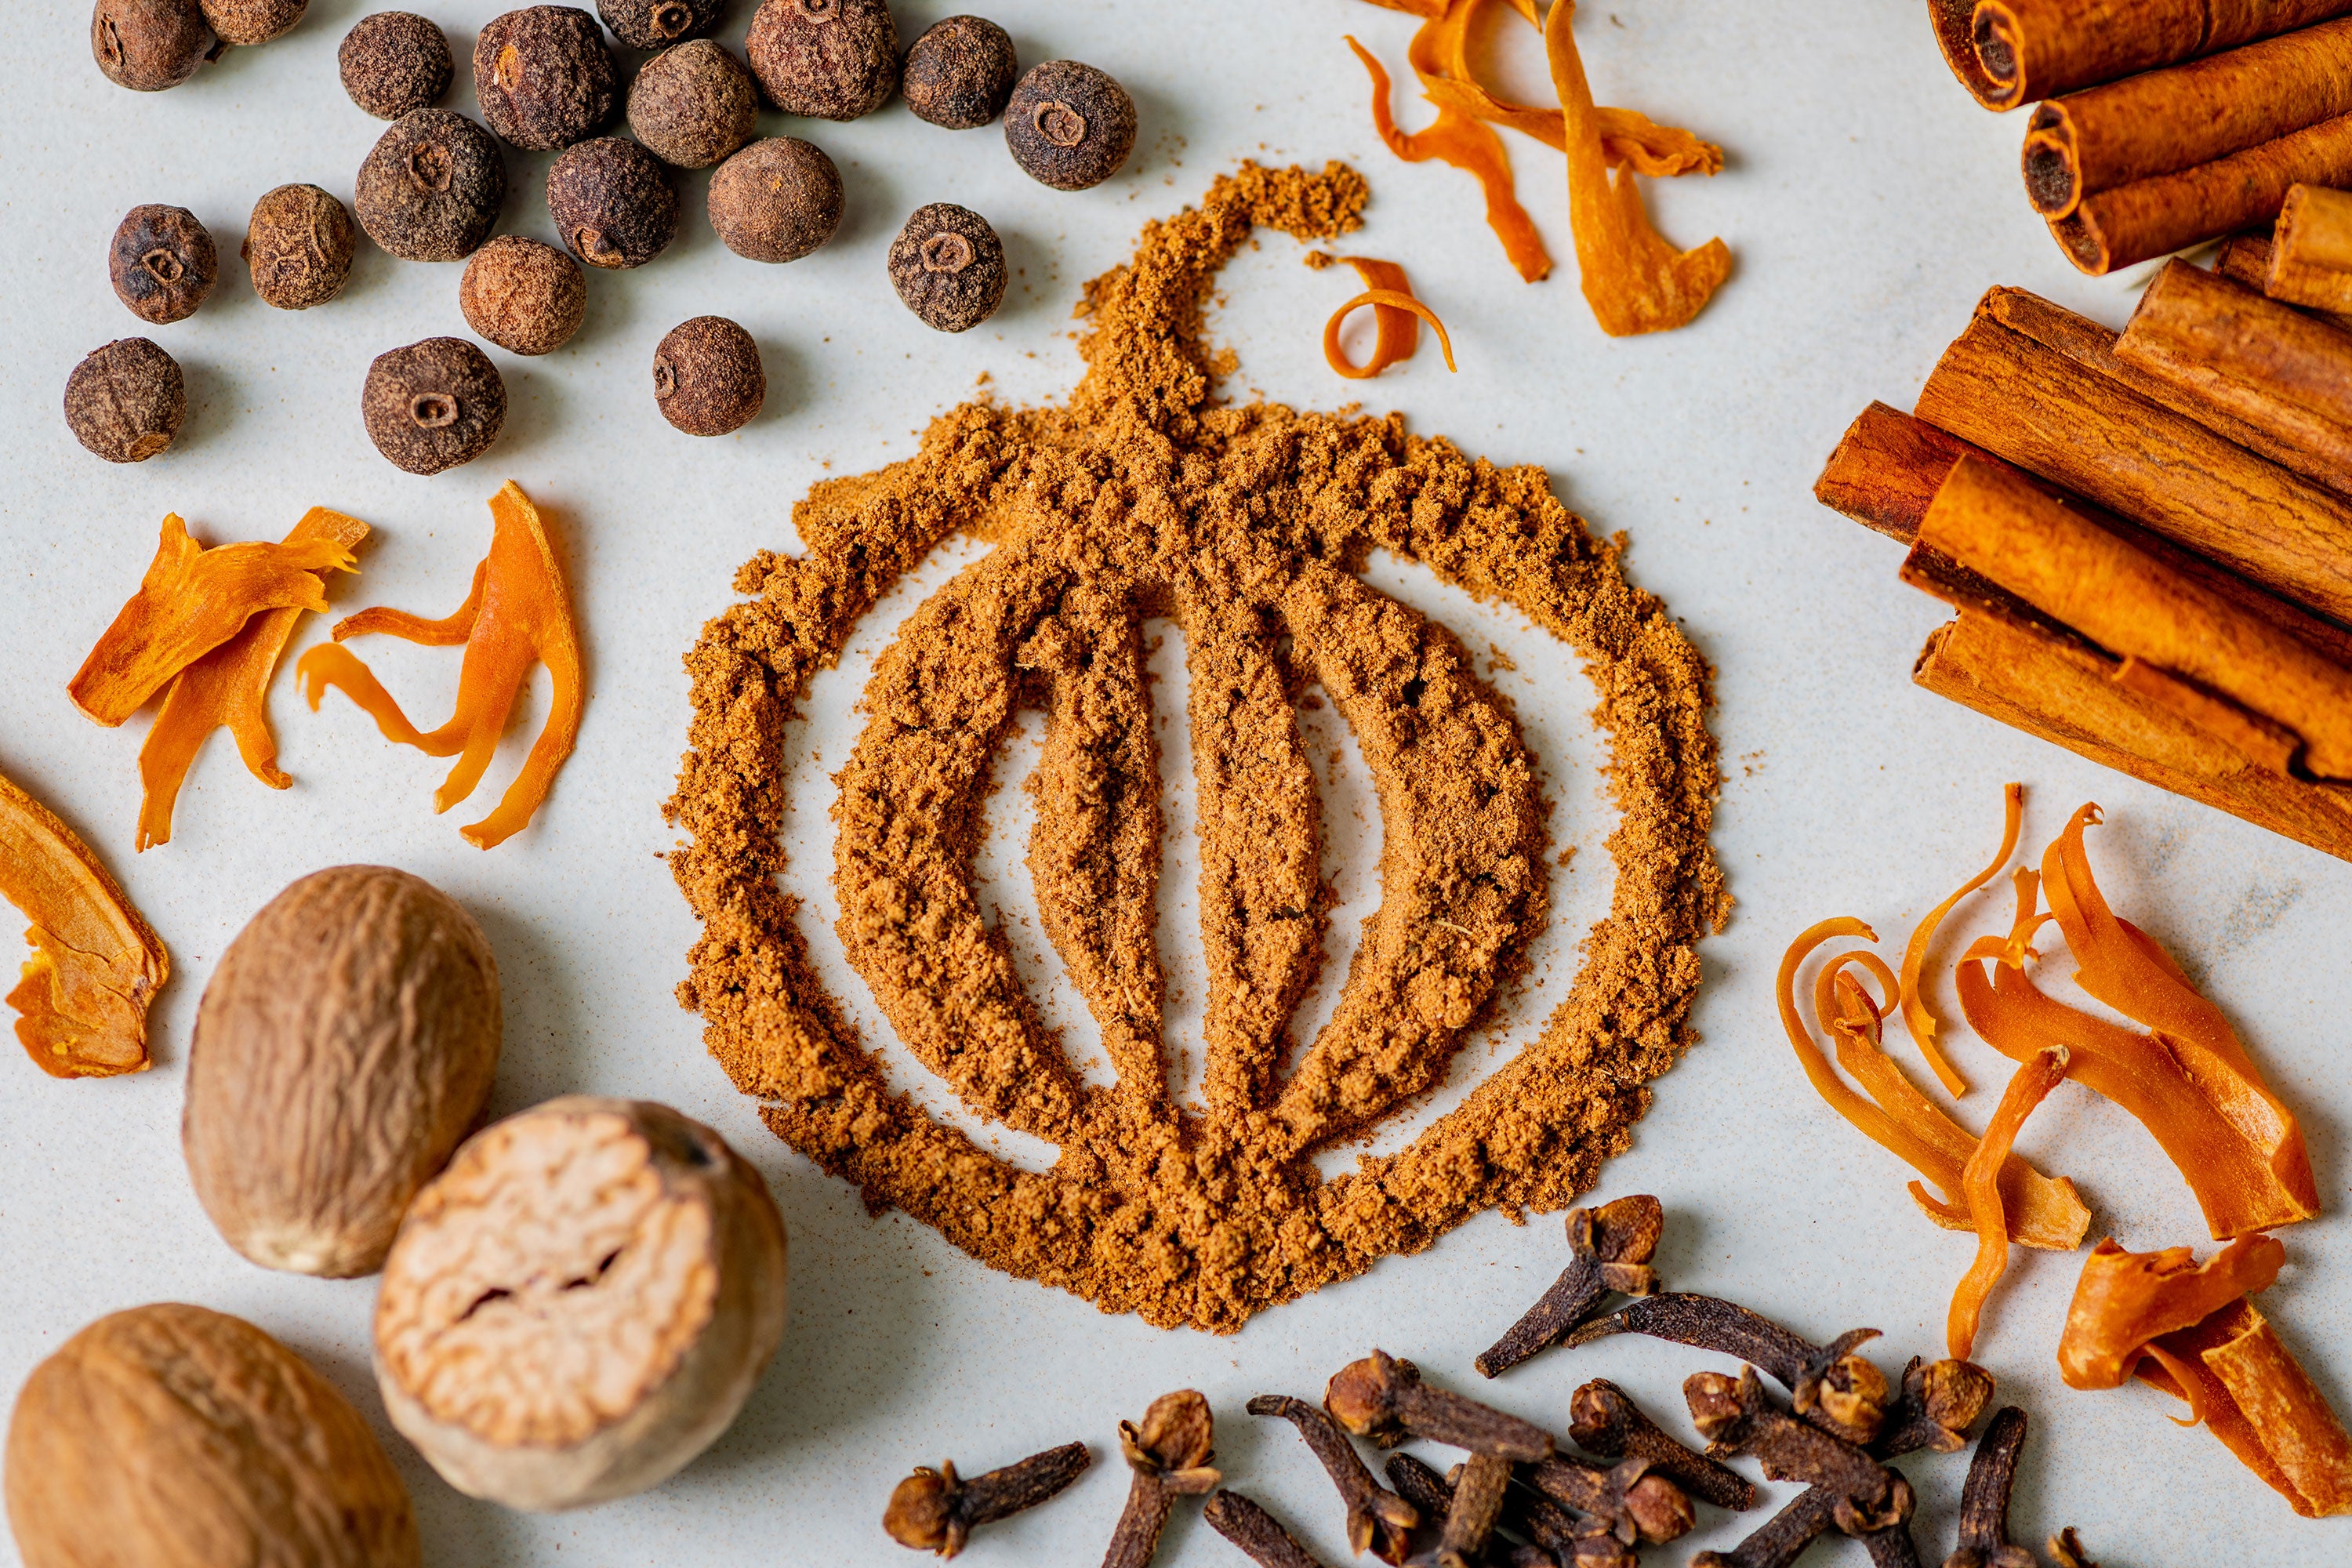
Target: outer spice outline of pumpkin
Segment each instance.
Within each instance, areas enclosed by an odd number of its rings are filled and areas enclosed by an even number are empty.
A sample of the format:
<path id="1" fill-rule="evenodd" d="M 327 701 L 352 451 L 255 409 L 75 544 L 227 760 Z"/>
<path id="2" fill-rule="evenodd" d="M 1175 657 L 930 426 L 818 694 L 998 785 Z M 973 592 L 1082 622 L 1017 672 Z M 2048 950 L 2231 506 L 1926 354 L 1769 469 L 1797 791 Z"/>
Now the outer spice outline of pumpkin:
<path id="1" fill-rule="evenodd" d="M 972 517 L 926 493 L 934 520 L 917 527 L 877 475 L 835 482 L 854 520 L 795 510 L 805 554 L 760 557 L 739 574 L 808 640 L 794 647 L 734 611 L 711 622 L 692 658 L 698 720 L 671 815 L 696 835 L 672 868 L 705 928 L 679 1000 L 705 1015 L 707 1044 L 780 1137 L 981 1259 L 1162 1325 L 1234 1331 L 1253 1313 L 1414 1250 L 1486 1207 L 1563 1208 L 1623 1146 L 1654 1078 L 1686 1046 L 1699 937 L 1721 925 L 1728 906 L 1706 835 L 1719 774 L 1703 717 L 1673 712 L 1675 689 L 1706 691 L 1706 668 L 1660 601 L 1622 580 L 1614 545 L 1591 540 L 1536 468 L 1499 469 L 1373 420 L 1396 461 L 1436 455 L 1424 499 L 1399 498 L 1289 567 L 1270 548 L 1208 581 L 1121 569 L 1189 509 L 1150 495 L 1048 526 L 1021 531 L 1024 489 L 1080 481 L 1017 449 L 1022 415 L 979 403 L 940 416 L 908 464 L 994 472 Z M 1059 907 L 1041 886 L 1040 916 L 1100 1028 L 1118 1087 L 1086 1088 L 1037 1014 L 973 893 L 966 841 L 1022 681 L 1047 689 L 1048 730 L 1032 785 L 1079 766 L 1066 800 L 1045 781 L 1029 859 L 1034 879 L 1048 826 L 1097 813 L 1096 863 L 1120 833 L 1151 831 L 1156 878 L 1160 797 L 1139 618 L 1171 614 L 1187 634 L 1197 760 L 1222 743 L 1196 705 L 1213 670 L 1232 704 L 1280 713 L 1275 763 L 1198 813 L 1317 810 L 1291 702 L 1307 678 L 1324 684 L 1373 766 L 1384 827 L 1382 889 L 1330 1023 L 1280 1072 L 1325 906 L 1318 847 L 1249 838 L 1259 915 L 1288 918 L 1220 935 L 1206 918 L 1224 892 L 1203 855 L 1203 942 L 1230 949 L 1223 995 L 1213 977 L 1204 1018 L 1206 1117 L 1178 1110 L 1167 1087 L 1159 1026 L 1163 982 L 1110 928 L 1153 930 L 1157 889 L 1112 881 Z M 1549 886 L 1541 805 L 1517 728 L 1450 632 L 1359 580 L 1348 563 L 1374 543 L 1482 596 L 1511 601 L 1583 658 L 1611 722 L 1609 779 L 1626 826 L 1609 842 L 1620 875 L 1570 993 L 1541 1031 L 1403 1151 L 1323 1182 L 1308 1156 L 1367 1130 L 1435 1082 L 1545 920 Z M 718 726 L 751 710 L 782 721 L 889 585 L 958 530 L 982 531 L 997 547 L 917 609 L 879 659 L 859 706 L 870 718 L 840 782 L 835 856 L 843 946 L 908 1048 L 976 1114 L 1056 1143 L 1061 1159 L 1045 1174 L 1021 1171 L 891 1091 L 881 1058 L 861 1047 L 810 966 L 793 901 L 777 888 L 782 779 L 753 773 Z M 1449 722 L 1475 737 L 1483 771 L 1468 781 L 1414 771 L 1407 731 Z M 1198 277 L 1134 285 L 1193 298 L 1248 232 L 1227 210 L 1186 235 Z M 1172 1214 L 1118 1178 L 1239 1151 Z M 1277 1280 L 1244 1279 L 1247 1258 L 1300 1223 L 1329 1232 Z M 1278 1198 L 1254 1232 L 1217 1184 L 1271 1170 Z M 1105 1264 L 1108 1247 L 1197 1276 L 1180 1291 L 1139 1285 Z M 1108 661 L 1115 674 L 1087 689 L 1090 735 L 1065 721 L 1065 693 Z M 1466 1175 L 1444 1136 L 1467 1117 L 1487 1124 Z M 1525 552 L 1499 569 L 1467 543 L 1485 526 Z M 1367 643 L 1406 650 L 1367 680 L 1348 656 Z M 1045 1219 L 1034 1255 L 1010 1254 L 1000 1226 Z M 1205 416 L 1160 407 L 1142 419 L 1202 439 Z M 1586 1092 L 1550 1110 L 1528 1090 L 1565 1075 Z M 955 677 L 991 668 L 1003 678 L 977 698 L 950 689 Z M 1097 341 L 1085 355 L 1097 368 L 1149 351 Z M 1087 287 L 1100 323 L 1108 290 L 1129 281 L 1115 271 Z M 1208 351 L 1181 331 L 1162 334 L 1208 368 Z M 1217 411 L 1232 440 L 1249 411 Z M 1266 423 L 1326 420 L 1269 409 Z M 961 979 L 951 998 L 923 980 Z"/>

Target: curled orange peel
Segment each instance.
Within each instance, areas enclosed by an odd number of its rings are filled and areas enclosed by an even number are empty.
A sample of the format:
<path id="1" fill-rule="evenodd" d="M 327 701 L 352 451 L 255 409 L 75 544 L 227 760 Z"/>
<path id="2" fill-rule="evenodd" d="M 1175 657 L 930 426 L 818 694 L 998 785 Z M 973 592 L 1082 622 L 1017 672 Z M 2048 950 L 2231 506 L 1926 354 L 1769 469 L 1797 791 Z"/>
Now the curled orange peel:
<path id="1" fill-rule="evenodd" d="M 1957 1098 L 1968 1092 L 1968 1081 L 1953 1068 L 1937 1042 L 1940 1023 L 1927 1005 L 1920 982 L 1928 947 L 1942 921 L 1960 901 L 1989 884 L 2015 851 L 2021 826 L 2022 785 L 2012 782 L 2004 789 L 2005 824 L 2000 847 L 1989 865 L 1935 906 L 1913 931 L 1906 946 L 1901 971 L 1901 1011 L 1906 1028 L 1923 1058 L 1947 1091 Z"/>
<path id="2" fill-rule="evenodd" d="M 1948 1315 L 1948 1352 L 1952 1358 L 1966 1361 L 1972 1353 L 1984 1305 L 2006 1270 L 2011 1239 L 1998 1177 L 2026 1120 L 2066 1075 L 2069 1052 L 2063 1046 L 2041 1051 L 2016 1068 L 1979 1142 L 1962 1171 L 1961 1184 L 1978 1239 L 1977 1254 L 1955 1292 Z"/>
<path id="3" fill-rule="evenodd" d="M 2146 1253 L 2128 1252 L 2111 1237 L 2103 1239 L 2084 1261 L 2056 1351 L 2062 1379 L 2071 1388 L 2091 1390 L 2118 1387 L 2130 1378 L 2143 1353 L 2165 1354 L 2154 1342 L 2159 1336 L 2194 1326 L 2238 1298 L 2263 1291 L 2274 1282 L 2284 1261 L 2284 1247 L 2275 1238 L 2258 1233 L 2236 1238 L 2200 1267 L 2186 1245 Z"/>
<path id="4" fill-rule="evenodd" d="M 1327 321 L 1322 342 L 1328 363 L 1339 374 L 1352 379 L 1368 379 L 1392 363 L 1411 356 L 1417 345 L 1417 323 L 1423 320 L 1436 331 L 1449 373 L 1456 370 L 1444 324 L 1433 311 L 1409 291 L 1402 268 L 1393 264 L 1344 257 L 1355 266 L 1370 287 L 1340 306 Z M 1361 367 L 1349 362 L 1340 345 L 1340 335 L 1346 318 L 1367 304 L 1375 308 L 1377 333 L 1372 354 Z M 1374 284 L 1375 268 L 1394 275 L 1392 283 Z"/>

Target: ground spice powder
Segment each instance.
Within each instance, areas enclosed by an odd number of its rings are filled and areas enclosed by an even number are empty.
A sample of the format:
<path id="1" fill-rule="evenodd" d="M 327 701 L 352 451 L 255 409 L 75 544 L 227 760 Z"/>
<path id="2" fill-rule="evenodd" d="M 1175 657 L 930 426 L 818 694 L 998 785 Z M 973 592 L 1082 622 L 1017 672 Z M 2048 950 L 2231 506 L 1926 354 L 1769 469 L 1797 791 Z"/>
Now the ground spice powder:
<path id="1" fill-rule="evenodd" d="M 935 418 L 913 458 L 816 487 L 793 510 L 803 554 L 760 553 L 736 577 L 744 601 L 709 622 L 688 660 L 695 714 L 671 816 L 691 837 L 671 865 L 703 927 L 679 999 L 706 1019 L 709 1047 L 779 1135 L 882 1207 L 900 1207 L 986 1264 L 1163 1325 L 1234 1331 L 1252 1314 L 1429 1244 L 1480 1210 L 1565 1207 L 1627 1143 L 1654 1078 L 1687 1047 L 1700 936 L 1720 928 L 1729 904 L 1706 836 L 1719 781 L 1706 666 L 1658 600 L 1622 580 L 1619 542 L 1594 540 L 1534 467 L 1499 468 L 1388 419 L 1219 404 L 1201 316 L 1214 274 L 1258 226 L 1320 240 L 1357 228 L 1367 188 L 1350 168 L 1272 170 L 1244 163 L 1189 211 L 1145 226 L 1133 259 L 1086 286 L 1085 375 L 1065 406 L 1019 410 L 976 400 Z M 1454 1050 L 1488 1015 L 1549 914 L 1543 802 L 1516 722 L 1451 633 L 1358 579 L 1374 547 L 1412 558 L 1478 596 L 1510 601 L 1578 653 L 1599 691 L 1619 825 L 1612 910 L 1591 932 L 1572 990 L 1533 1039 L 1402 1152 L 1324 1182 L 1308 1156 L 1368 1129 L 1442 1079 Z M 898 1094 L 812 970 L 794 901 L 776 883 L 795 702 L 877 599 L 938 542 L 961 531 L 995 546 L 911 616 L 877 663 L 862 703 L 867 724 L 839 779 L 835 877 L 843 947 L 908 1048 L 978 1112 L 1056 1144 L 1059 1162 L 1043 1175 L 1012 1167 Z M 1142 624 L 1169 616 L 1185 631 L 1199 814 L 1201 934 L 1207 968 L 1205 1113 L 1178 1107 L 1168 1090 L 1156 926 L 1161 815 Z M 1082 1083 L 973 894 L 971 867 L 994 752 L 1021 706 L 1047 713 L 1028 862 L 1044 922 L 1099 1026 L 1117 1085 Z M 1333 1017 L 1310 1043 L 1290 1038 L 1289 1013 L 1319 972 L 1329 894 L 1318 878 L 1318 798 L 1292 710 L 1318 682 L 1354 730 L 1382 807 L 1382 907 L 1367 924 Z"/>

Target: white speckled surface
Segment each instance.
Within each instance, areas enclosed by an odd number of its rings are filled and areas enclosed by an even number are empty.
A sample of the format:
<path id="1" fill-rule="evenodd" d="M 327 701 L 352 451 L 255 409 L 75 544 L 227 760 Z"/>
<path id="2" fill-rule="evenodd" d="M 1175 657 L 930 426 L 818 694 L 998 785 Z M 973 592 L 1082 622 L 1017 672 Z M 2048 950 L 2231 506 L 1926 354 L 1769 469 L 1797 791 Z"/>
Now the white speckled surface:
<path id="1" fill-rule="evenodd" d="M 1349 0 L 1177 5 L 992 4 L 1026 61 L 1071 55 L 1113 70 L 1135 91 L 1143 128 L 1131 167 L 1092 194 L 1052 194 L 1012 168 L 996 132 L 940 132 L 894 106 L 862 122 L 805 131 L 842 164 L 850 214 L 831 247 L 782 269 L 733 258 L 699 216 L 705 175 L 680 179 L 689 222 L 673 250 L 639 273 L 593 276 L 586 329 L 549 359 L 508 357 L 509 427 L 486 460 L 428 481 L 394 472 L 367 445 L 356 408 L 365 363 L 387 346 L 461 330 L 455 267 L 410 266 L 364 249 L 345 299 L 300 315 L 261 306 L 233 255 L 253 198 L 290 179 L 349 193 L 378 126 L 342 98 L 332 55 L 359 0 L 316 0 L 299 30 L 153 97 L 114 89 L 91 67 L 80 5 L 15 5 L 0 45 L 9 132 L 0 157 L 0 255 L 6 257 L 0 445 L 0 769 L 53 805 L 99 847 L 173 950 L 149 1075 L 64 1084 L 0 1058 L 0 1399 L 69 1332 L 110 1309 L 173 1298 L 242 1313 L 300 1348 L 382 1425 L 366 1365 L 371 1285 L 266 1275 L 221 1245 L 190 1194 L 175 1136 L 189 1020 L 221 946 L 288 879 L 330 862 L 377 859 L 426 875 L 474 909 L 499 953 L 509 1018 L 498 1110 L 572 1089 L 658 1098 L 717 1125 L 768 1174 L 792 1232 L 795 1292 L 787 1344 L 742 1418 L 710 1453 L 658 1492 L 572 1517 L 521 1518 L 454 1494 L 389 1432 L 436 1564 L 905 1562 L 875 1526 L 889 1482 L 917 1461 L 983 1468 L 1075 1436 L 1096 1445 L 1097 1467 L 1066 1500 L 975 1539 L 972 1564 L 1093 1562 L 1121 1499 L 1113 1424 L 1170 1386 L 1198 1385 L 1216 1403 L 1225 1470 L 1337 1563 L 1345 1553 L 1325 1482 L 1289 1432 L 1241 1413 L 1253 1392 L 1317 1393 L 1326 1373 L 1375 1342 L 1466 1386 L 1469 1359 L 1551 1279 L 1564 1255 L 1557 1217 L 1477 1220 L 1435 1247 L 1216 1338 L 1161 1331 L 984 1270 L 899 1215 L 880 1218 L 762 1131 L 670 998 L 693 930 L 657 855 L 686 709 L 679 657 L 751 551 L 792 544 L 787 508 L 812 479 L 904 456 L 920 423 L 988 374 L 1006 398 L 1049 398 L 1076 378 L 1067 313 L 1078 281 L 1124 256 L 1140 219 L 1175 207 L 1239 157 L 1355 160 L 1376 193 L 1358 249 L 1402 260 L 1454 331 L 1458 377 L 1428 354 L 1362 390 L 1324 370 L 1313 330 L 1344 287 L 1274 236 L 1230 269 L 1216 331 L 1241 354 L 1240 387 L 1299 405 L 1386 405 L 1500 461 L 1540 463 L 1595 528 L 1631 534 L 1630 571 L 1667 600 L 1717 667 L 1727 780 L 1717 841 L 1739 907 L 1706 955 L 1703 1036 L 1601 1192 L 1656 1191 L 1673 1216 L 1660 1268 L 1672 1286 L 1731 1294 L 1813 1336 L 1880 1326 L 1888 1363 L 1939 1350 L 1944 1304 L 1970 1245 L 1916 1218 L 1897 1166 L 1811 1098 L 1778 1034 L 1769 981 L 1788 937 L 1823 914 L 1853 912 L 1895 937 L 1986 853 L 2003 779 L 2027 781 L 2034 846 L 2085 798 L 2109 810 L 2093 849 L 2109 893 L 2208 985 L 2305 1121 L 2324 1194 L 2344 1200 L 2352 868 L 1996 727 L 1911 688 L 1908 664 L 1940 610 L 1895 582 L 1895 547 L 1815 507 L 1809 486 L 1844 424 L 1874 396 L 1904 405 L 1988 284 L 2020 283 L 2119 325 L 2131 289 L 2077 277 L 2025 208 L 2012 171 L 2023 121 L 1977 110 L 1937 58 L 1918 0 L 1761 7 L 1712 0 L 1598 0 L 1580 27 L 1597 92 L 1722 142 L 1729 169 L 1651 196 L 1663 228 L 1685 245 L 1721 232 L 1738 255 L 1733 280 L 1692 330 L 1612 343 L 1590 321 L 1570 269 L 1529 289 L 1502 263 L 1465 176 L 1395 162 L 1370 134 L 1350 30 L 1399 69 L 1412 19 Z M 94 729 L 61 689 L 177 510 L 206 541 L 278 537 L 310 503 L 352 511 L 380 531 L 338 603 L 446 611 L 488 539 L 484 498 L 511 475 L 548 508 L 566 538 L 593 690 L 579 750 L 535 826 L 486 856 L 428 811 L 442 764 L 390 746 L 340 697 L 311 716 L 282 671 L 272 706 L 291 791 L 265 791 L 217 740 L 197 763 L 169 847 L 131 856 L 139 731 Z M 2023 1541 L 2073 1521 L 2108 1568 L 2189 1561 L 2342 1562 L 2352 1526 L 2303 1521 L 2153 1392 L 2067 1393 L 2050 1355 L 2077 1260 L 2021 1253 L 1978 1350 L 2035 1421 L 2014 1517 Z M 1498 677 L 1550 767 L 1557 836 L 1587 847 L 1560 879 L 1553 991 L 1608 875 L 1580 679 L 1539 637 L 1386 563 L 1375 579 L 1517 659 Z M 2139 1247 L 2204 1239 L 2193 1202 L 2143 1131 L 2071 1086 L 2031 1124 L 2023 1147 L 2077 1177 L 2105 1231 Z M 994 219 L 1021 273 L 1001 315 L 960 339 L 928 332 L 888 291 L 881 253 L 907 209 L 957 199 Z M 66 373 L 90 347 L 142 331 L 186 365 L 194 407 L 177 449 L 135 468 L 88 458 L 56 412 Z M 652 344 L 676 321 L 709 310 L 740 319 L 761 341 L 772 384 L 767 411 L 736 437 L 694 443 L 660 422 L 646 389 Z M 216 297 L 187 322 L 144 329 L 110 297 L 102 256 L 121 212 L 145 200 L 193 207 L 225 252 Z M 2352 1409 L 2352 1248 L 2341 1211 L 2287 1233 L 2290 1269 L 2264 1304 L 2342 1408 Z M 1607 1374 L 1680 1430 L 1678 1380 L 1711 1357 L 1624 1340 L 1531 1363 L 1492 1393 L 1556 1426 L 1577 1383 Z M 448 703 L 457 656 L 373 640 L 365 656 L 420 718 Z M 832 767 L 885 614 L 814 693 L 811 742 Z M 828 786 L 812 767 L 797 794 L 795 886 L 826 913 Z M 1016 790 L 992 807 L 987 894 L 1023 929 Z M 1558 256 L 1570 255 L 1554 154 L 1512 139 L 1523 194 Z M 1916 1460 L 1924 1559 L 1943 1557 L 1964 1460 Z M 504 228 L 548 237 L 539 156 L 513 156 Z M 461 57 L 450 106 L 473 110 L 463 62 L 493 3 L 432 3 Z M 1338 833 L 1330 863 L 1354 909 L 1377 897 L 1363 837 Z M 1187 1512 L 1160 1561 L 1239 1562 Z M 1540 85 L 1531 37 L 1504 16 L 1505 79 Z M 1654 1562 L 1735 1540 L 1744 1523 L 1707 1510 L 1701 1532 Z M 1340 766 L 1334 821 L 1361 820 L 1361 765 Z M 521 755 L 515 737 L 473 805 L 495 799 Z M 906 37 L 955 6 L 898 5 Z M 1997 1082 L 1991 1053 L 1963 1037 L 1961 1064 Z M 1187 878 L 1177 877 L 1162 924 L 1181 940 Z M 1506 1020 L 1521 1039 L 1543 987 Z"/>

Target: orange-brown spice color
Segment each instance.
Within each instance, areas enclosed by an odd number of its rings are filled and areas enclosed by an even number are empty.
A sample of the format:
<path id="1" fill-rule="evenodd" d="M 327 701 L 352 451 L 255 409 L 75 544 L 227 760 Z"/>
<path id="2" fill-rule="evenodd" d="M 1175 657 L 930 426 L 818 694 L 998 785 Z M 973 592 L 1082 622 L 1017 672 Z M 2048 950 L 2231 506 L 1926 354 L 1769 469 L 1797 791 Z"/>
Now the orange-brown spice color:
<path id="1" fill-rule="evenodd" d="M 679 998 L 705 1016 L 709 1047 L 777 1133 L 881 1207 L 898 1205 L 986 1264 L 1160 1324 L 1217 1330 L 1433 1240 L 1484 1208 L 1563 1208 L 1627 1142 L 1654 1079 L 1687 1046 L 1700 936 L 1719 927 L 1729 904 L 1706 836 L 1720 774 L 1705 720 L 1710 672 L 1659 601 L 1623 582 L 1617 542 L 1593 540 L 1533 467 L 1497 468 L 1400 421 L 1219 405 L 1201 313 L 1214 273 L 1259 225 L 1317 239 L 1358 227 L 1365 184 L 1336 163 L 1318 174 L 1242 165 L 1190 210 L 1145 226 L 1133 260 L 1087 285 L 1086 374 L 1066 406 L 1017 410 L 978 400 L 935 418 L 916 457 L 871 474 L 821 482 L 793 512 L 804 553 L 755 557 L 688 659 L 695 714 L 672 815 L 692 836 L 672 869 L 703 925 Z M 1324 1182 L 1308 1156 L 1367 1129 L 1431 1086 L 1514 975 L 1549 912 L 1543 804 L 1516 723 L 1453 636 L 1353 574 L 1374 547 L 1414 559 L 1476 595 L 1510 601 L 1583 658 L 1611 742 L 1617 885 L 1570 994 L 1535 1038 L 1406 1149 Z M 1016 1170 L 895 1093 L 813 971 L 793 900 L 776 885 L 795 701 L 878 597 L 937 542 L 961 531 L 996 546 L 912 615 L 877 665 L 863 701 L 867 725 L 839 780 L 835 878 L 843 946 L 907 1047 L 975 1110 L 1059 1147 L 1050 1173 Z M 1141 622 L 1172 616 L 1187 635 L 1207 972 L 1205 1114 L 1180 1108 L 1168 1091 L 1156 927 L 1161 817 Z M 971 884 L 992 758 L 1020 706 L 1047 711 L 1029 864 L 1043 920 L 1100 1026 L 1117 1086 L 1086 1086 L 1028 998 Z M 1334 1017 L 1313 1041 L 1293 1044 L 1288 1016 L 1320 968 L 1328 891 L 1318 879 L 1318 800 L 1292 710 L 1311 679 L 1354 728 L 1382 808 L 1381 910 L 1367 925 Z"/>

